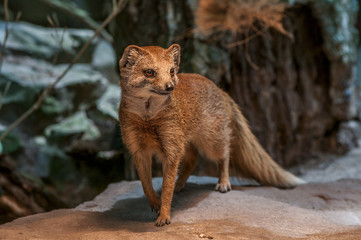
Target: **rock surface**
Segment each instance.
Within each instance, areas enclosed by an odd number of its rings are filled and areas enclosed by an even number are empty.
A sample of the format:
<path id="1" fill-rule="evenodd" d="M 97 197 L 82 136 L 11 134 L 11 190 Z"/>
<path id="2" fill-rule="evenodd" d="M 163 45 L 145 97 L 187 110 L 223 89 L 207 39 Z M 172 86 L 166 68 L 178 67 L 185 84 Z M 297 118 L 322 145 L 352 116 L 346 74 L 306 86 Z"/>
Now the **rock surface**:
<path id="1" fill-rule="evenodd" d="M 291 190 L 282 190 L 271 187 L 245 186 L 244 182 L 233 179 L 233 191 L 223 194 L 213 191 L 217 178 L 191 176 L 183 192 L 175 194 L 172 209 L 172 224 L 166 227 L 158 228 L 152 225 L 156 218 L 155 214 L 151 212 L 139 181 L 124 182 L 110 184 L 106 190 L 92 201 L 86 202 L 73 209 L 62 209 L 46 213 L 24 217 L 0 226 L 0 239 L 203 239 L 354 239 L 358 239 L 361 234 L 361 170 L 360 163 L 361 149 L 356 149 L 348 155 L 335 161 L 327 167 L 309 171 L 302 177 L 310 182 Z M 155 178 L 153 182 L 156 189 L 160 190 L 161 178 Z"/>

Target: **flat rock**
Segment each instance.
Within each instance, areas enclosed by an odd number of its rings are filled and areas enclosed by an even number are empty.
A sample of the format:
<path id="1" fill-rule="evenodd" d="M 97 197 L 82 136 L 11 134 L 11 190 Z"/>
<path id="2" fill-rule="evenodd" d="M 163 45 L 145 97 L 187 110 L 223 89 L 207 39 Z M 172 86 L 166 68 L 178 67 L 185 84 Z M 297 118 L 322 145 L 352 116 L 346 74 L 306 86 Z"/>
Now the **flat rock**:
<path id="1" fill-rule="evenodd" d="M 106 190 L 92 201 L 86 202 L 73 209 L 63 209 L 21 218 L 0 226 L 0 239 L 151 239 L 265 239 L 358 239 L 361 234 L 361 180 L 355 179 L 346 179 L 325 183 L 311 183 L 289 190 L 281 190 L 273 187 L 237 186 L 237 182 L 233 180 L 233 190 L 225 194 L 213 191 L 214 184 L 218 182 L 216 178 L 191 176 L 183 192 L 175 194 L 172 209 L 172 224 L 161 228 L 155 227 L 153 222 L 157 219 L 155 214 L 151 212 L 148 202 L 144 195 L 139 181 L 110 184 Z M 159 190 L 162 179 L 154 178 L 154 187 Z"/>
<path id="2" fill-rule="evenodd" d="M 348 154 L 333 161 L 326 166 L 314 166 L 310 169 L 305 169 L 302 178 L 310 182 L 292 189 L 283 190 L 272 187 L 259 187 L 249 182 L 232 179 L 232 191 L 222 194 L 213 190 L 218 178 L 191 176 L 182 192 L 175 194 L 172 206 L 172 224 L 160 228 L 153 226 L 157 216 L 150 209 L 148 201 L 144 195 L 140 181 L 135 181 L 110 184 L 106 190 L 91 201 L 83 203 L 74 209 L 62 209 L 21 218 L 0 226 L 0 239 L 155 239 L 305 239 L 360 239 L 361 233 L 361 161 L 361 148 L 356 148 Z M 160 191 L 162 178 L 153 178 L 153 184 L 156 190 Z"/>

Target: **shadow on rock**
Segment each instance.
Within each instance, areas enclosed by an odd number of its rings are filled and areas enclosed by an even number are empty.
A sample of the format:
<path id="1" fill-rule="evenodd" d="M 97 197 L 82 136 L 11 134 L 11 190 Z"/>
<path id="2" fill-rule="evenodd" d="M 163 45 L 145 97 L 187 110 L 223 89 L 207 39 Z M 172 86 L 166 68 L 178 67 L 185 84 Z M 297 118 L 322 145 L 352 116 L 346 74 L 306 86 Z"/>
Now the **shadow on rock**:
<path id="1" fill-rule="evenodd" d="M 93 215 L 92 213 L 93 222 L 97 224 L 97 228 L 99 227 L 104 229 L 117 231 L 122 228 L 125 228 L 131 231 L 138 232 L 143 232 L 156 231 L 161 228 L 154 228 L 154 222 L 157 218 L 156 213 L 151 211 L 148 199 L 144 196 L 137 198 L 128 198 L 117 201 L 110 210 Z M 185 189 L 178 193 L 174 194 L 171 213 L 174 215 L 178 212 L 195 206 L 204 199 L 213 191 L 214 185 L 210 184 L 200 185 L 192 183 L 187 183 Z M 139 223 L 144 223 L 144 228 L 139 228 Z"/>

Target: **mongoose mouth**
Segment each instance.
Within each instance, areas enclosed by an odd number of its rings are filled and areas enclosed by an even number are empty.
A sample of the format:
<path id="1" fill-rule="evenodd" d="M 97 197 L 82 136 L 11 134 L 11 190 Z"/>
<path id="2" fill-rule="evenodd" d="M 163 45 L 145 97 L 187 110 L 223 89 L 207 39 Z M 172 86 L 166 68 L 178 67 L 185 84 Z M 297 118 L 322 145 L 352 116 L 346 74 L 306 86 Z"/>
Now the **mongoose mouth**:
<path id="1" fill-rule="evenodd" d="M 155 93 L 159 95 L 168 95 L 173 91 L 161 91 L 153 90 L 154 89 L 150 90 L 150 92 Z"/>

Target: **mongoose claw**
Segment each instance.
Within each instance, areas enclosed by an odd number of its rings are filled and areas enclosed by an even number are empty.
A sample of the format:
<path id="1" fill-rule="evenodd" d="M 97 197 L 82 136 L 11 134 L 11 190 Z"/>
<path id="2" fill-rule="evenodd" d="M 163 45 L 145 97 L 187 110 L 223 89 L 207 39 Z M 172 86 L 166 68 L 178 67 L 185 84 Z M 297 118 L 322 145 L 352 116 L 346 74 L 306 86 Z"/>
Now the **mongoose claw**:
<path id="1" fill-rule="evenodd" d="M 154 212 L 159 216 L 160 214 L 160 209 L 158 208 L 151 207 L 151 211 Z"/>
<path id="2" fill-rule="evenodd" d="M 215 188 L 215 191 L 218 191 L 222 193 L 225 193 L 231 190 L 231 186 L 228 182 L 228 184 L 222 183 L 218 183 Z"/>
<path id="3" fill-rule="evenodd" d="M 184 189 L 184 185 L 181 185 L 176 183 L 176 185 L 174 191 L 175 193 L 180 192 Z"/>
<path id="4" fill-rule="evenodd" d="M 164 226 L 165 225 L 169 225 L 171 222 L 169 217 L 165 217 L 159 216 L 155 223 L 155 226 L 160 227 Z"/>
<path id="5" fill-rule="evenodd" d="M 151 211 L 156 213 L 158 217 L 160 214 L 161 203 L 159 197 L 156 198 L 152 200 L 154 201 L 150 201 L 150 205 Z"/>

